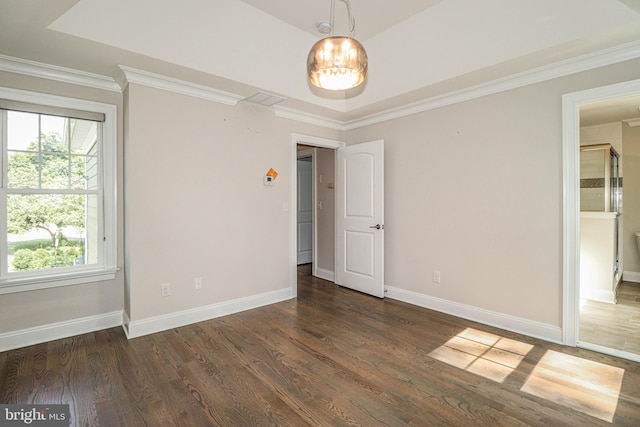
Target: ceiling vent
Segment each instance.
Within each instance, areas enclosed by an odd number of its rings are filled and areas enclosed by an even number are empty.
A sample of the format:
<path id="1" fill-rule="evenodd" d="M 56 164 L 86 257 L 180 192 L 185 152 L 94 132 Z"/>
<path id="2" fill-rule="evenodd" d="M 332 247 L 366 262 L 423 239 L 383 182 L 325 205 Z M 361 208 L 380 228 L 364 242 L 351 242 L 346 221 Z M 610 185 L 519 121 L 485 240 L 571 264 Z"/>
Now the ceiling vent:
<path id="1" fill-rule="evenodd" d="M 284 98 L 262 92 L 258 92 L 250 97 L 245 98 L 245 102 L 246 101 L 266 106 L 271 106 L 284 100 Z"/>

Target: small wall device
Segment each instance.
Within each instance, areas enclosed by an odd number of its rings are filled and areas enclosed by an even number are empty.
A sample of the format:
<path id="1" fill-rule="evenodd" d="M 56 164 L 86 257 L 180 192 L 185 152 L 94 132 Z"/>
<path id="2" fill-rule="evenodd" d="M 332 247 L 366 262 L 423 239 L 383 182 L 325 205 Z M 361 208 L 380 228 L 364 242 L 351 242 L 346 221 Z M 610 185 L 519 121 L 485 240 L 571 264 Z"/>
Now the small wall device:
<path id="1" fill-rule="evenodd" d="M 276 178 L 278 174 L 273 168 L 270 168 L 268 172 L 266 173 L 264 177 L 264 181 L 263 181 L 265 186 L 273 186 L 275 183 Z"/>

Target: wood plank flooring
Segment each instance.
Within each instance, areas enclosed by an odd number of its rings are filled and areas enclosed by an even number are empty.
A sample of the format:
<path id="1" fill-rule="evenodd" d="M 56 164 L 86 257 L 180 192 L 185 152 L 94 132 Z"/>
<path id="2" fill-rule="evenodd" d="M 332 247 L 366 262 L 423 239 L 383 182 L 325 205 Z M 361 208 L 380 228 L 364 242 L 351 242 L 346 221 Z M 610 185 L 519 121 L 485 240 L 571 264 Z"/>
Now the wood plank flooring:
<path id="1" fill-rule="evenodd" d="M 127 341 L 120 327 L 0 353 L 0 403 L 69 403 L 74 426 L 519 426 L 640 425 L 640 364 L 576 348 L 567 348 L 388 299 L 382 300 L 347 290 L 326 281 L 308 276 L 307 266 L 300 269 L 297 299 Z"/>
<path id="2" fill-rule="evenodd" d="M 584 301 L 580 309 L 580 340 L 586 342 L 599 345 L 617 350 L 640 354 L 640 284 L 622 281 L 618 287 L 617 293 L 617 304 L 611 304 L 603 302 L 588 300 Z"/>

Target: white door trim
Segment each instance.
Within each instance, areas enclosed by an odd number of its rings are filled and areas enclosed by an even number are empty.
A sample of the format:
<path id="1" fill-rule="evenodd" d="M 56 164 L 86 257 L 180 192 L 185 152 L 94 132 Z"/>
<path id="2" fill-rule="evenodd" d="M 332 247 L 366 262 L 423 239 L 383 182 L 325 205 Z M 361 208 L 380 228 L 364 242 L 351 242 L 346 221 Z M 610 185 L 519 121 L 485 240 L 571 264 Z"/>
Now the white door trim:
<path id="1" fill-rule="evenodd" d="M 640 80 L 625 82 L 567 94 L 562 96 L 563 126 L 563 296 L 563 311 L 562 340 L 565 345 L 575 346 L 579 345 L 579 281 L 580 227 L 579 158 L 580 136 L 580 106 L 596 102 L 633 95 L 640 95 Z"/>
<path id="2" fill-rule="evenodd" d="M 297 297 L 297 242 L 296 238 L 297 230 L 297 213 L 295 208 L 297 197 L 297 175 L 295 172 L 297 169 L 297 160 L 298 156 L 297 145 L 301 144 L 319 148 L 338 149 L 346 144 L 341 141 L 301 134 L 291 133 L 291 192 L 289 205 L 290 217 L 290 281 L 291 297 Z M 316 240 L 315 231 L 316 224 L 315 217 L 315 206 L 314 208 L 314 267 L 315 269 L 317 252 L 315 245 Z M 318 194 L 315 191 L 315 178 L 314 181 L 314 194 Z M 314 178 L 315 176 L 315 160 L 314 162 Z"/>

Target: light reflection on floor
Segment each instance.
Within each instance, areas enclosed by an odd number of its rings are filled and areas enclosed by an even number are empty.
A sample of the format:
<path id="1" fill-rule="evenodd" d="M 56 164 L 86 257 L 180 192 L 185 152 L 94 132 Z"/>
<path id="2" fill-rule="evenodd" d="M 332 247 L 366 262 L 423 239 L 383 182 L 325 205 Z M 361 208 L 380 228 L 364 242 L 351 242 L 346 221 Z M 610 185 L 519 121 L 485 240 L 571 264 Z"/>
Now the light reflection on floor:
<path id="1" fill-rule="evenodd" d="M 525 392 L 609 422 L 613 421 L 625 371 L 619 368 L 554 351 L 548 350 L 534 367 L 521 389 Z M 517 369 L 520 363 L 535 346 L 471 328 L 467 328 L 430 353 L 431 357 L 448 364 L 502 384 L 506 378 Z"/>
<path id="2" fill-rule="evenodd" d="M 471 328 L 467 328 L 440 347 L 431 352 L 430 356 L 441 361 L 476 374 L 497 382 L 502 383 L 510 373 L 514 371 L 533 346 L 522 342 L 481 331 Z"/>
<path id="3" fill-rule="evenodd" d="M 612 422 L 614 417 L 624 374 L 624 370 L 619 368 L 550 350 L 548 350 L 535 367 L 521 390 L 534 395 L 552 401 L 606 421 Z"/>

